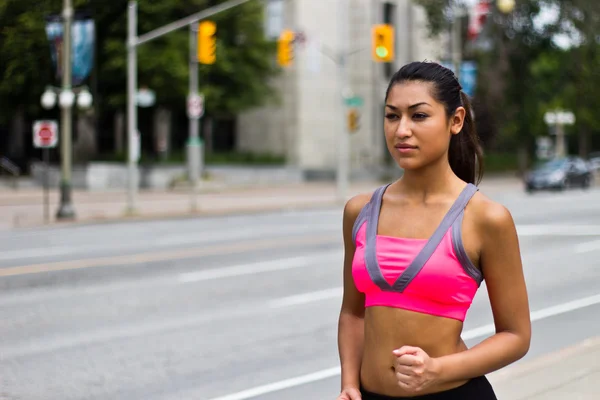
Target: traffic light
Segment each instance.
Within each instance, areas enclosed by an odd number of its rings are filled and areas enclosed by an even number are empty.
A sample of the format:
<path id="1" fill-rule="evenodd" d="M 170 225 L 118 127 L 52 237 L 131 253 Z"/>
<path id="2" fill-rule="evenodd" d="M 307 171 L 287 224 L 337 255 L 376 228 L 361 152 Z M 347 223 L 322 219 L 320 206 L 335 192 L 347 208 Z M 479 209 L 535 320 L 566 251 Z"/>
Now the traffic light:
<path id="1" fill-rule="evenodd" d="M 293 64 L 292 63 L 294 58 L 294 40 L 295 36 L 293 31 L 289 30 L 283 30 L 279 37 L 278 44 L 278 64 L 284 67 L 287 67 Z"/>
<path id="2" fill-rule="evenodd" d="M 372 33 L 373 46 L 372 47 L 373 53 L 372 55 L 375 62 L 391 62 L 394 58 L 394 29 L 392 25 L 388 24 L 381 24 L 373 26 Z"/>
<path id="3" fill-rule="evenodd" d="M 216 24 L 211 21 L 203 21 L 198 25 L 197 58 L 199 63 L 204 64 L 214 64 L 216 60 Z"/>
<path id="4" fill-rule="evenodd" d="M 354 109 L 350 109 L 348 112 L 348 131 L 352 133 L 352 132 L 356 132 L 359 128 L 359 115 L 358 110 Z"/>

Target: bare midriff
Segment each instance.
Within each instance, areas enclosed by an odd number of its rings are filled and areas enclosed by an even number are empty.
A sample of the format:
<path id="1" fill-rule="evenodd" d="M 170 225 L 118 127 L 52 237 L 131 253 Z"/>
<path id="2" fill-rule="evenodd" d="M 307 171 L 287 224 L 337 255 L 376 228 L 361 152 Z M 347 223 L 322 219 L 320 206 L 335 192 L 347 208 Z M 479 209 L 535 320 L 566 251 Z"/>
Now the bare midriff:
<path id="1" fill-rule="evenodd" d="M 439 357 L 463 351 L 468 349 L 460 336 L 462 329 L 462 322 L 458 320 L 418 313 L 395 308 L 374 306 L 366 308 L 364 320 L 365 332 L 363 353 L 360 376 L 361 383 L 364 389 L 371 392 L 389 396 L 402 397 L 414 396 L 414 394 L 409 394 L 398 385 L 394 365 L 397 357 L 393 354 L 394 350 L 406 345 L 422 348 L 431 358 Z M 431 387 L 418 394 L 420 395 L 452 389 L 468 381 L 456 381 Z"/>

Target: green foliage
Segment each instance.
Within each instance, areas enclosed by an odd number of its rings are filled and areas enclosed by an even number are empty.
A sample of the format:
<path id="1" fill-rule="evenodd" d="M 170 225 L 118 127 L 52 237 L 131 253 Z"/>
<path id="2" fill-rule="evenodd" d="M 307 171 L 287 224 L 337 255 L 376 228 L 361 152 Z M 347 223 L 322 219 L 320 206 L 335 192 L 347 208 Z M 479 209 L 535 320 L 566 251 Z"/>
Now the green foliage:
<path id="1" fill-rule="evenodd" d="M 274 93 L 268 82 L 278 71 L 275 62 L 275 43 L 264 39 L 262 1 L 252 1 L 215 16 L 213 20 L 217 22 L 217 61 L 214 65 L 200 66 L 200 90 L 205 93 L 208 114 L 219 116 L 230 116 L 269 100 Z M 62 0 L 2 0 L 0 4 L 0 103 L 0 124 L 7 124 L 16 105 L 28 105 L 29 115 L 41 114 L 40 97 L 46 85 L 60 83 L 52 81 L 54 73 L 50 56 L 50 47 L 45 34 L 45 16 L 61 13 Z M 126 74 L 127 0 L 74 0 L 74 8 L 90 10 L 96 22 L 96 69 L 97 91 L 94 102 L 101 119 L 104 112 L 126 108 Z M 183 110 L 188 92 L 189 66 L 189 29 L 183 28 L 138 47 L 138 86 L 153 89 L 157 95 L 157 105 Z M 204 0 L 163 0 L 159 1 L 138 1 L 138 34 L 143 34 L 224 1 Z"/>

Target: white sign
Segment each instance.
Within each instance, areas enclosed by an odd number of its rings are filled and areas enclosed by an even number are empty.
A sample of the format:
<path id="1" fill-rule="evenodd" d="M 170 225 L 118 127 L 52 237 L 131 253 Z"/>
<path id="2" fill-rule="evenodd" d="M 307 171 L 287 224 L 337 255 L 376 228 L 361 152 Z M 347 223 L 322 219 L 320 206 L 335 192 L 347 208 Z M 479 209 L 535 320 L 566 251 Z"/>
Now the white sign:
<path id="1" fill-rule="evenodd" d="M 265 9 L 265 16 L 264 21 L 265 25 L 264 29 L 266 38 L 272 40 L 276 40 L 279 36 L 283 29 L 284 15 L 284 7 L 285 5 L 283 0 L 268 0 Z"/>
<path id="2" fill-rule="evenodd" d="M 187 112 L 189 118 L 201 118 L 204 113 L 204 97 L 201 93 L 197 95 L 192 95 L 188 96 L 187 105 Z"/>
<path id="3" fill-rule="evenodd" d="M 554 112 L 546 112 L 544 116 L 544 120 L 546 124 L 551 125 L 557 124 L 562 125 L 571 125 L 575 123 L 575 117 L 573 113 L 569 111 L 568 112 L 560 111 Z"/>
<path id="4" fill-rule="evenodd" d="M 140 107 L 145 108 L 153 106 L 155 104 L 156 98 L 155 92 L 151 90 L 146 88 L 141 88 L 138 92 L 136 96 L 136 104 Z"/>
<path id="5" fill-rule="evenodd" d="M 56 121 L 52 120 L 39 120 L 34 122 L 33 129 L 33 143 L 35 148 L 53 148 L 57 146 L 58 142 L 58 125 Z"/>

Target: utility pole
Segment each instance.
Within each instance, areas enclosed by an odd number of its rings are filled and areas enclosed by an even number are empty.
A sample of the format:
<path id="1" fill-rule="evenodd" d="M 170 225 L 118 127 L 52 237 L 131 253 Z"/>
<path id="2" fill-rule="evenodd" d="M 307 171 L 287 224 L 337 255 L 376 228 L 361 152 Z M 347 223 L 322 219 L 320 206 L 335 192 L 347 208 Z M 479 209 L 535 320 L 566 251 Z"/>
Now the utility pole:
<path id="1" fill-rule="evenodd" d="M 62 91 L 60 97 L 70 97 L 65 101 L 59 101 L 61 108 L 61 171 L 60 204 L 57 213 L 57 219 L 74 219 L 75 213 L 72 202 L 72 143 L 72 111 L 73 101 L 71 65 L 71 30 L 74 13 L 71 0 L 63 0 L 63 21 L 64 25 L 63 32 L 62 61 Z"/>
<path id="2" fill-rule="evenodd" d="M 452 57 L 455 75 L 460 82 L 460 70 L 462 62 L 462 27 L 461 23 L 462 13 L 462 9 L 460 4 L 455 3 L 453 9 L 452 37 Z"/>

